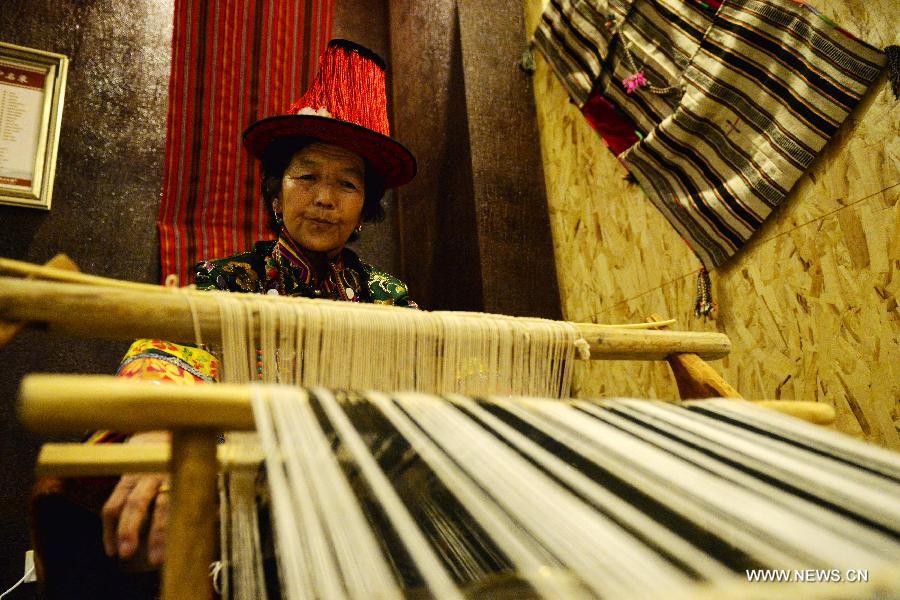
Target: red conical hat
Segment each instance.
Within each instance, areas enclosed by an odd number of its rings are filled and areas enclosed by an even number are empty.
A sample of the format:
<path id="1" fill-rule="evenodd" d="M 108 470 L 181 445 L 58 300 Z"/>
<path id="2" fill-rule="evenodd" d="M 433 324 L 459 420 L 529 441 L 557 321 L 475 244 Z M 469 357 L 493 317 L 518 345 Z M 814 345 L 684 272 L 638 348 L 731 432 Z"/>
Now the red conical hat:
<path id="1" fill-rule="evenodd" d="M 384 63 L 379 56 L 367 48 L 346 40 L 331 40 L 320 59 L 318 72 L 315 80 L 305 94 L 288 109 L 288 114 L 265 118 L 250 125 L 243 134 L 244 147 L 256 158 L 263 158 L 273 142 L 298 137 L 309 137 L 344 148 L 363 157 L 384 180 L 386 189 L 396 187 L 412 180 L 416 172 L 416 160 L 407 148 L 390 137 L 390 126 L 388 121 Z"/>

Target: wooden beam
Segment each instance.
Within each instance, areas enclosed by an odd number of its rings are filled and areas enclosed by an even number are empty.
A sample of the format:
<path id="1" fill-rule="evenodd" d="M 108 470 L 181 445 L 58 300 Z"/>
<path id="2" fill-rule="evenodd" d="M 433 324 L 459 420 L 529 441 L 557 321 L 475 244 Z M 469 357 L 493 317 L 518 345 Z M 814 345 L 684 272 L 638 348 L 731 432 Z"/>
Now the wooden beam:
<path id="1" fill-rule="evenodd" d="M 15 279 L 0 277 L 0 319 L 46 323 L 52 330 L 79 337 L 125 340 L 144 337 L 186 341 L 195 339 L 195 323 L 206 343 L 220 343 L 221 337 L 219 305 L 214 295 L 222 292 L 196 292 L 152 286 L 136 289 Z M 591 359 L 663 360 L 673 354 L 692 353 L 708 359 L 722 358 L 730 351 L 730 342 L 724 334 L 713 332 L 689 332 L 627 329 L 604 325 L 586 323 L 575 325 L 590 346 Z M 312 300 L 260 296 L 253 298 L 260 302 L 317 302 Z M 360 305 L 356 309 L 373 311 L 373 315 L 386 310 L 404 311 L 408 309 L 376 305 Z"/>
<path id="2" fill-rule="evenodd" d="M 738 391 L 734 388 L 700 356 L 696 353 L 687 352 L 674 354 L 668 357 L 667 361 L 671 368 L 682 400 L 724 397 L 738 399 L 742 398 Z"/>
<path id="3" fill-rule="evenodd" d="M 37 460 L 36 469 L 37 476 L 63 478 L 97 476 L 117 476 L 125 473 L 140 472 L 167 472 L 170 468 L 171 447 L 168 443 L 98 444 L 64 443 L 47 443 L 42 446 Z M 217 445 L 218 471 L 228 472 L 258 468 L 264 458 L 261 449 L 242 444 L 226 444 Z"/>
<path id="4" fill-rule="evenodd" d="M 76 263 L 64 254 L 57 254 L 41 267 L 23 262 L 0 258 L 0 271 L 15 269 L 19 266 L 23 269 L 19 273 L 29 278 L 40 277 L 38 270 L 42 269 L 65 274 L 79 274 L 79 269 Z M 5 346 L 29 323 L 21 322 L 0 321 L 0 349 Z"/>
<path id="5" fill-rule="evenodd" d="M 529 75 L 516 66 L 521 57 L 528 34 L 525 30 L 522 2 L 457 1 L 457 6 L 467 122 L 449 127 L 467 126 L 472 173 L 472 189 L 485 311 L 520 316 L 538 316 L 551 319 L 562 319 L 554 249 L 547 202 L 533 86 Z"/>
<path id="6" fill-rule="evenodd" d="M 175 430 L 172 434 L 171 505 L 170 519 L 166 533 L 166 557 L 163 568 L 162 581 L 162 600 L 202 599 L 212 597 L 212 581 L 208 574 L 208 566 L 212 563 L 215 553 L 217 510 L 217 469 L 216 452 L 217 434 L 209 431 Z"/>
<path id="7" fill-rule="evenodd" d="M 665 360 L 674 354 L 693 353 L 708 359 L 722 358 L 729 353 L 731 344 L 727 336 L 714 332 L 682 332 L 678 331 L 621 329 L 610 326 L 586 324 L 575 324 L 590 347 L 591 359 L 624 360 Z"/>
<path id="8" fill-rule="evenodd" d="M 22 380 L 19 396 L 19 412 L 21 421 L 34 431 L 46 434 L 80 431 L 99 428 L 121 431 L 138 431 L 190 429 L 220 431 L 253 430 L 254 424 L 247 386 L 223 384 L 189 386 L 165 385 L 104 376 L 48 375 L 29 375 Z"/>
<path id="9" fill-rule="evenodd" d="M 720 397 L 741 399 L 742 397 L 718 372 L 704 361 L 711 357 L 687 350 L 672 354 L 666 358 L 673 373 L 681 400 L 712 398 Z M 658 323 L 663 330 L 668 330 L 675 320 L 667 320 L 657 314 L 651 314 L 648 321 Z"/>

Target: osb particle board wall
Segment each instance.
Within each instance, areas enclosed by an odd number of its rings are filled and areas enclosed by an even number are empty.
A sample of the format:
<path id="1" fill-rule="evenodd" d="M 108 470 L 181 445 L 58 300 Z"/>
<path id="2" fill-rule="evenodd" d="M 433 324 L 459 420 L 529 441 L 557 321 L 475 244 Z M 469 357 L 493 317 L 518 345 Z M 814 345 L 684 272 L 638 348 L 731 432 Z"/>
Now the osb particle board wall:
<path id="1" fill-rule="evenodd" d="M 747 398 L 815 400 L 837 408 L 837 429 L 884 446 L 900 449 L 900 243 L 900 108 L 883 76 L 785 201 L 744 250 L 723 267 L 711 273 L 719 309 L 714 321 L 697 318 L 692 313 L 699 261 L 639 188 L 624 181 L 625 172 L 572 103 L 539 54 L 534 82 L 549 207 L 564 316 L 569 320 L 614 323 L 644 320 L 651 312 L 675 317 L 680 329 L 723 331 L 733 340 L 732 355 L 712 364 Z M 595 362 L 576 371 L 577 396 L 627 395 L 656 398 L 678 398 L 667 364 L 629 362 Z M 897 42 L 894 0 L 817 0 L 816 6 L 845 28 L 880 48 Z M 528 36 L 540 20 L 545 0 L 524 0 Z"/>

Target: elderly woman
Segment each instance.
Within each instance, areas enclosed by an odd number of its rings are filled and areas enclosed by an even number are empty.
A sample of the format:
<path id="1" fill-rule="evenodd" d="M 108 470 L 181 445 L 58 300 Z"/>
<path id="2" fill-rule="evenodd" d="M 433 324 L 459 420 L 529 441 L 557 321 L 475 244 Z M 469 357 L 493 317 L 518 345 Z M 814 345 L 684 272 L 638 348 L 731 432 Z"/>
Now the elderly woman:
<path id="1" fill-rule="evenodd" d="M 415 307 L 403 282 L 363 261 L 345 245 L 357 237 L 365 222 L 383 218 L 382 198 L 386 190 L 406 183 L 415 176 L 416 163 L 410 151 L 390 137 L 387 115 L 383 61 L 368 49 L 344 40 L 333 40 L 321 59 L 318 77 L 306 94 L 289 109 L 289 114 L 267 118 L 253 124 L 244 132 L 244 144 L 249 153 L 262 161 L 262 195 L 270 205 L 278 240 L 257 242 L 251 251 L 226 258 L 205 261 L 196 266 L 197 288 L 391 304 Z M 163 475 L 124 475 L 103 507 L 104 546 L 107 556 L 132 559 L 140 547 L 140 533 L 149 516 L 151 522 L 147 539 L 149 562 L 159 565 L 164 555 L 164 535 L 168 512 L 168 485 Z M 217 379 L 218 359 L 202 349 L 168 342 L 138 340 L 128 352 L 118 373 L 122 376 L 193 383 Z M 130 443 L 165 440 L 164 432 L 131 436 Z"/>
<path id="2" fill-rule="evenodd" d="M 344 244 L 357 238 L 365 221 L 374 221 L 383 217 L 382 197 L 384 192 L 383 178 L 362 156 L 343 147 L 314 138 L 296 138 L 280 144 L 265 154 L 262 163 L 264 198 L 271 207 L 279 238 L 275 241 L 258 242 L 253 250 L 233 257 L 204 262 L 197 265 L 196 282 L 198 288 L 286 295 L 415 306 L 408 297 L 406 287 L 396 278 L 362 261 Z"/>
<path id="3" fill-rule="evenodd" d="M 197 288 L 327 298 L 342 300 L 410 305 L 405 286 L 397 279 L 361 261 L 345 244 L 357 238 L 365 221 L 376 221 L 383 217 L 382 199 L 385 189 L 404 184 L 415 175 L 415 159 L 407 149 L 389 137 L 384 80 L 384 63 L 372 51 L 339 39 L 331 42 L 320 64 L 319 76 L 306 94 L 290 108 L 291 114 L 268 118 L 251 125 L 243 136 L 247 150 L 262 161 L 262 194 L 271 207 L 279 237 L 276 242 L 259 242 L 253 251 L 233 257 L 205 262 L 197 266 Z"/>

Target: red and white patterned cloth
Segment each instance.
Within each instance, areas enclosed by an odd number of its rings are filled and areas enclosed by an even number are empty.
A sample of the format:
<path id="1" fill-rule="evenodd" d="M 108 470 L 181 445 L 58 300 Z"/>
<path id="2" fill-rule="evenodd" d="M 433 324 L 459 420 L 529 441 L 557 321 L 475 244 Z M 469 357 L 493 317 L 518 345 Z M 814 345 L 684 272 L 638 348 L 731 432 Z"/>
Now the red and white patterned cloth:
<path id="1" fill-rule="evenodd" d="M 249 249 L 255 240 L 275 237 L 268 229 L 268 209 L 260 199 L 258 167 L 242 148 L 241 135 L 248 125 L 264 117 L 280 114 L 307 88 L 315 73 L 318 57 L 325 48 L 331 33 L 333 0 L 176 0 L 163 188 L 158 220 L 162 280 L 174 273 L 182 283 L 188 283 L 192 266 L 203 259 L 231 255 Z"/>

